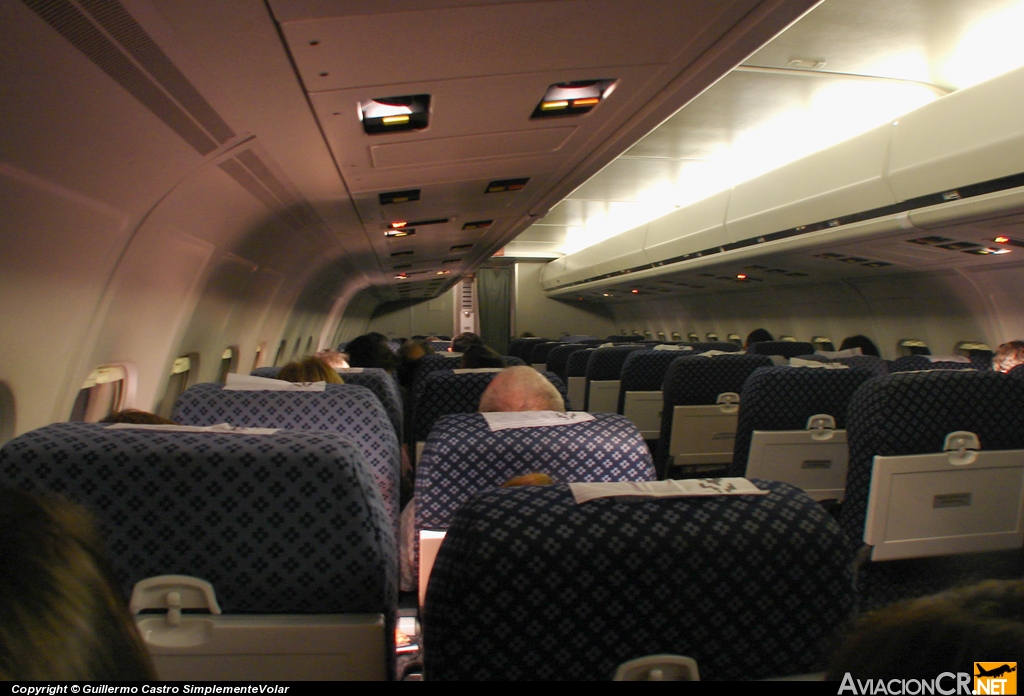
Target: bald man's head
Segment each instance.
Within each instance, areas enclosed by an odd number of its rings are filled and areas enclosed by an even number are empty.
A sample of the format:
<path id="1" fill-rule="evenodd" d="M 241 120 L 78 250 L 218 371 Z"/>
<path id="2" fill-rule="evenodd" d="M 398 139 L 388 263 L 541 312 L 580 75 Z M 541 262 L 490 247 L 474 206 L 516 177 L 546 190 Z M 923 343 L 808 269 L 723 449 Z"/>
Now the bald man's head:
<path id="1" fill-rule="evenodd" d="M 545 410 L 565 412 L 564 402 L 558 391 L 548 379 L 530 366 L 514 366 L 506 369 L 496 375 L 482 395 L 479 410 L 483 412 L 502 412 L 541 411 Z"/>

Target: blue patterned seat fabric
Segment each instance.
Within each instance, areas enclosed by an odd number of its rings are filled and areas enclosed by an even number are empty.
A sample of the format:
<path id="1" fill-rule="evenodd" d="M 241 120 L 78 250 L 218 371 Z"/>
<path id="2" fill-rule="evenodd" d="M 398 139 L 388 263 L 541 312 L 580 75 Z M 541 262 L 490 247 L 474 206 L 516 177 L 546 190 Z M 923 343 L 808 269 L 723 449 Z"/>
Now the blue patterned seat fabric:
<path id="1" fill-rule="evenodd" d="M 641 345 L 629 345 L 604 348 L 599 348 L 590 353 L 587 363 L 585 375 L 586 377 L 585 408 L 589 408 L 589 402 L 590 382 L 594 380 L 620 380 L 622 368 L 630 353 L 642 349 Z"/>
<path id="2" fill-rule="evenodd" d="M 553 372 L 559 376 L 564 381 L 567 376 L 565 372 L 569 357 L 572 353 L 585 347 L 584 345 L 577 343 L 567 343 L 552 349 L 548 354 L 546 366 L 548 370 Z"/>
<path id="3" fill-rule="evenodd" d="M 587 348 L 573 351 L 570 355 L 566 365 L 566 377 L 582 377 L 586 375 L 586 370 L 590 355 L 597 349 L 592 348 Z"/>
<path id="4" fill-rule="evenodd" d="M 552 341 L 545 341 L 536 343 L 532 345 L 528 360 L 528 364 L 539 364 L 546 363 L 549 352 L 555 348 L 564 344 Z"/>
<path id="5" fill-rule="evenodd" d="M 598 337 L 591 335 L 570 335 L 561 337 L 560 342 L 564 344 L 575 343 L 579 343 L 583 341 L 590 341 L 599 340 Z"/>
<path id="6" fill-rule="evenodd" d="M 58 423 L 24 434 L 0 448 L 0 484 L 39 493 L 58 493 L 88 508 L 97 519 L 117 579 L 126 599 L 137 581 L 162 574 L 188 574 L 211 582 L 225 613 L 317 613 L 392 612 L 397 600 L 397 550 L 389 513 L 357 447 L 337 432 L 282 431 L 270 436 L 107 429 L 100 424 Z"/>
<path id="7" fill-rule="evenodd" d="M 527 363 L 523 359 L 510 355 L 502 356 L 502 357 L 507 367 L 518 366 L 526 365 Z"/>
<path id="8" fill-rule="evenodd" d="M 437 352 L 444 352 L 448 351 L 452 341 L 430 341 L 429 343 L 432 348 Z"/>
<path id="9" fill-rule="evenodd" d="M 655 465 L 660 478 L 665 478 L 668 468 L 673 414 L 675 406 L 698 405 L 714 405 L 720 393 L 729 392 L 741 393 L 746 379 L 759 367 L 770 367 L 774 364 L 767 355 L 734 354 L 709 357 L 684 355 L 672 362 L 665 376 L 663 387 L 663 406 L 661 427 L 655 460 Z"/>
<path id="10" fill-rule="evenodd" d="M 870 380 L 855 393 L 849 405 L 847 429 L 850 455 L 846 494 L 838 519 L 852 545 L 862 545 L 874 455 L 895 456 L 941 452 L 947 434 L 961 430 L 976 433 L 983 450 L 1024 449 L 1024 382 L 1001 373 L 960 370 L 938 370 L 926 372 L 899 373 Z M 1019 550 L 1008 553 L 978 554 L 939 559 L 915 559 L 870 563 L 863 565 L 859 582 L 864 607 L 869 608 L 902 598 L 930 594 L 967 580 L 973 581 L 993 577 L 1021 577 L 1024 573 L 1024 558 Z"/>
<path id="11" fill-rule="evenodd" d="M 620 414 L 624 412 L 626 391 L 657 391 L 661 390 L 665 374 L 672 361 L 681 356 L 688 354 L 688 351 L 654 350 L 637 350 L 628 354 L 622 368 L 618 410 Z"/>
<path id="12" fill-rule="evenodd" d="M 411 442 L 425 441 L 436 421 L 443 416 L 452 414 L 477 412 L 482 394 L 491 381 L 498 373 L 494 372 L 456 374 L 452 372 L 436 371 L 425 377 L 420 391 L 415 400 L 413 418 L 411 428 Z M 564 401 L 568 404 L 568 397 L 565 386 L 555 374 L 543 373 L 562 395 Z"/>
<path id="13" fill-rule="evenodd" d="M 417 473 L 415 495 L 417 529 L 446 529 L 459 506 L 475 493 L 497 487 L 512 478 L 531 472 L 546 473 L 557 482 L 594 481 L 654 481 L 654 469 L 649 451 L 633 424 L 618 414 L 594 414 L 596 420 L 570 425 L 511 429 L 492 432 L 481 413 L 467 413 L 443 417 L 437 422 L 426 443 Z"/>
<path id="14" fill-rule="evenodd" d="M 378 398 L 364 386 L 327 384 L 324 392 L 256 391 L 225 390 L 221 383 L 204 383 L 191 386 L 177 398 L 172 417 L 175 422 L 185 425 L 207 426 L 225 422 L 236 426 L 336 431 L 350 439 L 361 450 L 363 458 L 379 487 L 382 496 L 397 529 L 398 519 L 400 460 L 399 442 L 389 419 Z"/>
<path id="15" fill-rule="evenodd" d="M 507 349 L 507 353 L 528 362 L 534 345 L 544 342 L 548 342 L 550 339 L 539 337 L 531 337 L 527 338 L 517 338 L 510 341 Z"/>
<path id="16" fill-rule="evenodd" d="M 889 366 L 887 362 L 879 357 L 862 355 L 843 358 L 838 358 L 833 361 L 854 368 L 867 369 L 877 376 L 885 375 L 889 374 Z"/>
<path id="17" fill-rule="evenodd" d="M 714 350 L 725 352 L 742 352 L 742 347 L 730 342 L 722 342 L 694 342 L 689 344 L 695 353 L 704 352 Z M 680 345 L 687 345 L 685 342 Z"/>
<path id="18" fill-rule="evenodd" d="M 742 390 L 732 466 L 727 475 L 741 477 L 745 475 L 754 431 L 804 430 L 810 417 L 819 414 L 827 414 L 835 417 L 837 429 L 845 429 L 848 404 L 854 392 L 865 382 L 876 375 L 868 369 L 852 369 L 845 370 L 807 369 L 783 366 L 758 368 L 746 381 Z"/>
<path id="19" fill-rule="evenodd" d="M 346 384 L 364 386 L 374 393 L 381 402 L 395 428 L 396 435 L 401 442 L 403 423 L 403 405 L 400 391 L 394 378 L 381 368 L 361 368 L 363 372 L 346 372 L 341 375 Z M 276 378 L 281 368 L 277 367 L 264 367 L 254 369 L 250 374 L 257 377 Z"/>
<path id="20" fill-rule="evenodd" d="M 1006 372 L 1006 375 L 1020 378 L 1024 378 L 1024 364 L 1015 367 Z"/>
<path id="21" fill-rule="evenodd" d="M 907 355 L 896 359 L 890 367 L 890 373 L 933 370 L 965 370 L 976 369 L 975 365 L 969 362 L 964 363 L 948 361 L 930 361 L 929 356 L 921 355 Z"/>
<path id="22" fill-rule="evenodd" d="M 479 494 L 460 508 L 439 551 L 427 592 L 424 613 L 425 675 L 428 680 L 610 680 L 619 664 L 638 657 L 666 653 L 695 657 L 702 680 L 747 680 L 813 672 L 822 669 L 835 632 L 849 619 L 856 603 L 852 554 L 835 521 L 804 493 L 782 482 L 754 481 L 769 495 L 646 499 L 610 497 L 576 505 L 567 485 L 501 489 Z"/>
<path id="23" fill-rule="evenodd" d="M 776 341 L 765 341 L 752 344 L 747 348 L 747 353 L 759 355 L 776 355 L 788 358 L 800 356 L 814 353 L 814 345 L 808 342 Z"/>

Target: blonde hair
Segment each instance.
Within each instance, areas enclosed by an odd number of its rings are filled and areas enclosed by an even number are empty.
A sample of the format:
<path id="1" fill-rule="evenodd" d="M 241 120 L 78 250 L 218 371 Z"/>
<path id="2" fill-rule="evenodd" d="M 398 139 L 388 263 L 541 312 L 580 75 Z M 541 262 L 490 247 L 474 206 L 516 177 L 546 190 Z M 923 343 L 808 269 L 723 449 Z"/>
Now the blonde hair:
<path id="1" fill-rule="evenodd" d="M 330 384 L 343 384 L 344 382 L 337 372 L 320 358 L 316 356 L 308 356 L 300 362 L 293 362 L 284 366 L 277 375 L 277 379 L 293 382 L 314 382 L 323 381 Z"/>
<path id="2" fill-rule="evenodd" d="M 1017 340 L 1005 343 L 999 346 L 993 356 L 993 370 L 1000 372 L 1007 372 L 1019 365 L 1024 364 L 1024 341 Z"/>

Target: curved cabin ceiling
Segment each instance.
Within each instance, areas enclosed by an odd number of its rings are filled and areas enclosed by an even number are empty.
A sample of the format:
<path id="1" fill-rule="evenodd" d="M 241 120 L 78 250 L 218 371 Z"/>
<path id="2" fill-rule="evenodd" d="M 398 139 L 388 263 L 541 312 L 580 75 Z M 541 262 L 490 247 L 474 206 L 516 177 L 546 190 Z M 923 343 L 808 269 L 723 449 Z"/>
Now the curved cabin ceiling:
<path id="1" fill-rule="evenodd" d="M 858 135 L 951 92 L 981 82 L 1024 65 L 1024 47 L 1018 38 L 1024 26 L 1024 4 L 1018 0 L 980 0 L 968 3 L 950 0 L 826 0 L 582 185 L 509 245 L 506 254 L 547 254 L 550 258 L 578 251 L 757 176 Z"/>

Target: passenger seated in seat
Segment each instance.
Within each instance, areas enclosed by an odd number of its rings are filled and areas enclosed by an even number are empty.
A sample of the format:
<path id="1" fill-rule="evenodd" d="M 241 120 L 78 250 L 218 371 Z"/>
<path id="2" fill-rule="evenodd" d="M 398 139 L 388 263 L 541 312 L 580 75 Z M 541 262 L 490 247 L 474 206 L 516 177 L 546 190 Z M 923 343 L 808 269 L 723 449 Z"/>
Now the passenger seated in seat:
<path id="1" fill-rule="evenodd" d="M 863 335 L 854 335 L 844 339 L 839 349 L 841 351 L 856 348 L 860 349 L 862 355 L 869 356 L 880 357 L 880 353 L 874 343 L 867 337 Z"/>
<path id="2" fill-rule="evenodd" d="M 413 339 L 405 342 L 400 346 L 397 356 L 397 375 L 400 386 L 407 390 L 411 389 L 416 368 L 419 361 L 424 355 L 434 354 L 436 350 L 424 339 Z"/>
<path id="3" fill-rule="evenodd" d="M 835 655 L 827 675 L 828 680 L 842 680 L 847 672 L 854 679 L 934 679 L 942 672 L 964 672 L 979 676 L 973 663 L 983 661 L 1017 661 L 1024 665 L 1024 582 L 1017 580 L 989 580 L 973 586 L 951 590 L 928 597 L 903 601 L 869 614 L 860 620 Z M 1003 662 L 989 666 L 997 670 Z"/>
<path id="4" fill-rule="evenodd" d="M 139 681 L 156 679 L 154 669 L 106 561 L 104 547 L 87 512 L 61 497 L 35 497 L 20 490 L 0 490 L 0 629 L 0 680 L 48 681 L 63 680 Z"/>
<path id="5" fill-rule="evenodd" d="M 999 372 L 1008 372 L 1020 365 L 1024 364 L 1024 341 L 1011 341 L 1000 345 L 993 356 L 993 370 Z"/>
<path id="6" fill-rule="evenodd" d="M 464 353 L 473 345 L 483 345 L 483 341 L 478 335 L 472 332 L 463 332 L 452 339 L 449 346 L 449 352 L 455 352 Z"/>
<path id="7" fill-rule="evenodd" d="M 748 336 L 745 343 L 744 348 L 747 349 L 753 344 L 758 342 L 773 341 L 773 337 L 766 329 L 758 328 L 751 332 Z"/>
<path id="8" fill-rule="evenodd" d="M 132 409 L 120 411 L 114 411 L 99 422 L 108 424 L 123 423 L 137 425 L 179 425 L 176 422 L 153 413 Z"/>
<path id="9" fill-rule="evenodd" d="M 475 344 L 470 346 L 463 352 L 460 367 L 464 369 L 497 368 L 506 368 L 505 360 L 495 351 L 489 347 L 483 344 Z"/>
<path id="10" fill-rule="evenodd" d="M 544 376 L 529 366 L 515 366 L 506 369 L 495 376 L 482 395 L 479 408 L 479 412 L 502 412 L 539 411 L 548 410 L 565 412 L 564 400 L 552 383 Z"/>
<path id="11" fill-rule="evenodd" d="M 348 361 L 351 367 L 371 367 L 382 368 L 389 372 L 393 372 L 395 368 L 395 356 L 387 345 L 385 335 L 374 332 L 355 338 L 346 345 L 346 351 L 349 357 Z"/>
<path id="12" fill-rule="evenodd" d="M 344 353 L 329 349 L 324 349 L 314 355 L 330 367 L 336 370 L 341 369 L 346 369 L 350 367 L 347 357 Z"/>
<path id="13" fill-rule="evenodd" d="M 479 412 L 507 411 L 511 412 L 551 410 L 565 412 L 564 401 L 550 381 L 531 367 L 525 366 L 515 366 L 504 370 L 495 376 L 481 397 Z M 407 592 L 416 590 L 418 581 L 414 555 L 415 529 L 415 501 L 410 501 L 403 510 L 400 522 L 400 589 Z"/>
<path id="14" fill-rule="evenodd" d="M 278 374 L 277 379 L 292 382 L 318 382 L 322 381 L 331 384 L 344 384 L 343 380 L 335 370 L 317 356 L 308 356 L 300 362 L 292 362 L 284 366 Z"/>

